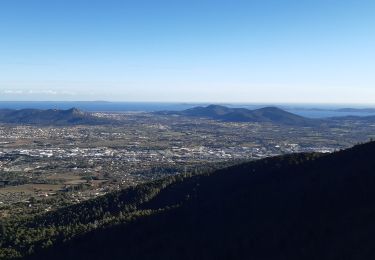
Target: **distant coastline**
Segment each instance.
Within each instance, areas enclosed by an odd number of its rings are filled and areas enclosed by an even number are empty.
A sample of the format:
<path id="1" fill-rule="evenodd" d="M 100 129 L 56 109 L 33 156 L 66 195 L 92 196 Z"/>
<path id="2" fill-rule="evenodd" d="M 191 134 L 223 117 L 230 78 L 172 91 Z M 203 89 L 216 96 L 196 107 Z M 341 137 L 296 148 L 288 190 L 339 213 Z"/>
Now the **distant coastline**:
<path id="1" fill-rule="evenodd" d="M 0 109 L 24 109 L 28 108 L 39 109 L 68 109 L 75 107 L 85 111 L 94 112 L 128 112 L 132 111 L 141 112 L 150 112 L 168 110 L 180 111 L 200 105 L 208 105 L 212 103 L 196 103 L 174 102 L 118 102 L 96 101 L 0 101 Z M 292 104 L 271 104 L 292 113 L 306 117 L 315 118 L 337 117 L 353 115 L 354 116 L 366 116 L 375 115 L 375 107 L 350 107 L 347 105 L 332 105 Z M 226 106 L 233 107 L 241 107 L 251 109 L 255 109 L 271 105 L 269 104 L 241 104 L 225 103 Z"/>

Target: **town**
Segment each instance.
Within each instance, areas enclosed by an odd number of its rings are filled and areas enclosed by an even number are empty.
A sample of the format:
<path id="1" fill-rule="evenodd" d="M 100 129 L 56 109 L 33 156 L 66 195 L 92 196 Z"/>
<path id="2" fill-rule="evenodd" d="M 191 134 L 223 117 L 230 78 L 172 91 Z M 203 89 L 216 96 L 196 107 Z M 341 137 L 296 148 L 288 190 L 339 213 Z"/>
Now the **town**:
<path id="1" fill-rule="evenodd" d="M 106 193 L 169 175 L 191 172 L 202 166 L 223 162 L 228 164 L 297 152 L 312 152 L 329 153 L 373 138 L 370 124 L 350 122 L 316 127 L 291 127 L 265 123 L 253 123 L 225 122 L 200 118 L 191 118 L 180 116 L 157 115 L 152 113 L 132 113 L 95 113 L 100 117 L 115 119 L 123 124 L 115 125 L 88 126 L 84 125 L 63 127 L 1 124 L 0 132 L 0 216 L 5 217 L 18 212 L 44 212 L 106 194 Z"/>

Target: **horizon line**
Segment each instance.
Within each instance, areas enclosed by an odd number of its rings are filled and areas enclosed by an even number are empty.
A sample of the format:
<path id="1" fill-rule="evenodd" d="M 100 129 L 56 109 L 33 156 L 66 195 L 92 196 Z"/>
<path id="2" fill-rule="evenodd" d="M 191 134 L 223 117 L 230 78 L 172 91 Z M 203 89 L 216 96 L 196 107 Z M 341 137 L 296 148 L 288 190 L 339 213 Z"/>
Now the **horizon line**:
<path id="1" fill-rule="evenodd" d="M 146 101 L 138 100 L 140 101 L 114 100 L 0 100 L 0 102 L 7 103 L 51 103 L 55 102 L 60 103 L 117 103 L 138 103 L 161 104 L 223 104 L 254 105 L 264 105 L 268 104 L 289 105 L 356 105 L 365 106 L 363 105 L 375 106 L 375 103 L 370 103 L 340 102 L 286 102 L 280 101 L 276 102 L 264 101 L 253 101 L 255 102 L 249 101 L 244 102 L 242 101 Z"/>

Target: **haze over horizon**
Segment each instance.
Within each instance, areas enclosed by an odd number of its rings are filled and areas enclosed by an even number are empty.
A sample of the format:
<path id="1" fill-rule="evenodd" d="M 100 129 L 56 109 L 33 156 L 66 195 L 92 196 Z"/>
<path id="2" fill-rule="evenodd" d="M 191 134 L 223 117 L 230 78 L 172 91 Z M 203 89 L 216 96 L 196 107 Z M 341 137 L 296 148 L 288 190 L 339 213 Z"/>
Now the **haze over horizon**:
<path id="1" fill-rule="evenodd" d="M 31 1 L 18 0 L 0 2 L 0 101 L 87 100 L 169 102 L 194 102 L 219 103 L 223 102 L 262 103 L 315 103 L 374 104 L 375 80 L 373 73 L 375 62 L 375 2 L 370 0 L 360 1 L 291 1 L 215 1 L 211 0 L 199 1 L 146 0 L 136 1 L 111 0 L 107 1 L 70 0 L 62 1 L 35 0 Z"/>

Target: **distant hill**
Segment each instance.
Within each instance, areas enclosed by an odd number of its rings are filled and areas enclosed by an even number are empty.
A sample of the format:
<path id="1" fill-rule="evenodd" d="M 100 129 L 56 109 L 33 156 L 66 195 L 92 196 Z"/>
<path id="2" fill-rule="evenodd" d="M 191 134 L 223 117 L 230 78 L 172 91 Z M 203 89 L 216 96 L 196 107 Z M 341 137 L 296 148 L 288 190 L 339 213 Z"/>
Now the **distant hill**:
<path id="1" fill-rule="evenodd" d="M 12 246 L 21 250 L 37 250 L 29 259 L 253 259 L 257 260 L 270 259 L 375 259 L 375 249 L 373 242 L 375 231 L 375 159 L 375 142 L 327 155 L 317 154 L 294 154 L 260 160 L 202 174 L 171 177 L 106 195 L 102 197 L 46 214 L 4 229 L 3 233 L 9 240 L 0 241 L 9 253 Z M 49 249 L 42 248 L 52 244 Z"/>
<path id="2" fill-rule="evenodd" d="M 375 123 L 375 117 L 374 115 L 366 116 L 358 116 L 350 115 L 352 116 L 335 117 L 328 118 L 328 120 L 333 121 L 331 122 L 347 120 L 360 122 Z"/>
<path id="3" fill-rule="evenodd" d="M 191 117 L 202 117 L 230 122 L 258 122 L 262 123 L 267 122 L 278 124 L 291 125 L 306 126 L 317 125 L 320 121 L 316 119 L 311 119 L 300 116 L 283 110 L 276 107 L 266 107 L 259 109 L 251 110 L 243 108 L 230 108 L 225 106 L 217 105 L 210 105 L 206 107 L 196 107 L 189 109 L 181 111 L 169 111 L 157 112 L 160 114 L 173 114 Z"/>
<path id="4" fill-rule="evenodd" d="M 66 110 L 48 109 L 49 110 L 29 109 L 14 110 L 6 109 L 0 109 L 0 123 L 22 124 L 43 125 L 80 125 L 78 124 L 87 125 L 105 124 L 112 122 L 109 120 L 100 118 L 88 113 L 75 108 Z"/>
<path id="5" fill-rule="evenodd" d="M 342 108 L 338 109 L 334 109 L 331 111 L 341 112 L 345 112 L 362 113 L 375 113 L 375 108 Z"/>

